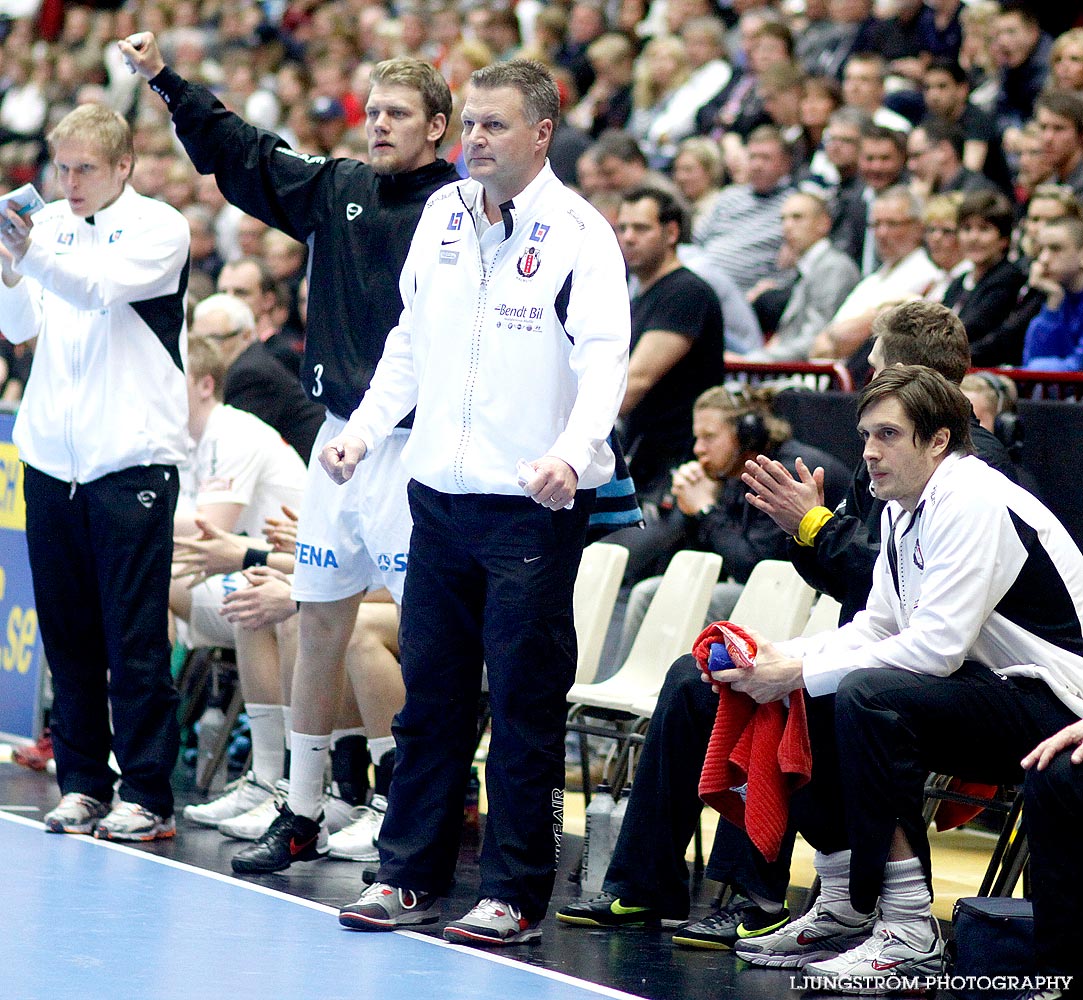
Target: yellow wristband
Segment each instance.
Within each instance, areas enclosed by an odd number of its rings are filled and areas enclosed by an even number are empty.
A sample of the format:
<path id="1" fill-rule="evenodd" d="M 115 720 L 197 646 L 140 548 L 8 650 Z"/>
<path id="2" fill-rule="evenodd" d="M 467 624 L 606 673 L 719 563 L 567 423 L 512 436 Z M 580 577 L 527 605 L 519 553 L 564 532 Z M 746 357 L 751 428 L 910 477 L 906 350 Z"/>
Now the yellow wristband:
<path id="1" fill-rule="evenodd" d="M 795 537 L 798 544 L 805 547 L 811 547 L 817 535 L 825 523 L 834 516 L 833 512 L 824 506 L 817 506 L 806 513 L 800 523 L 797 535 Z"/>

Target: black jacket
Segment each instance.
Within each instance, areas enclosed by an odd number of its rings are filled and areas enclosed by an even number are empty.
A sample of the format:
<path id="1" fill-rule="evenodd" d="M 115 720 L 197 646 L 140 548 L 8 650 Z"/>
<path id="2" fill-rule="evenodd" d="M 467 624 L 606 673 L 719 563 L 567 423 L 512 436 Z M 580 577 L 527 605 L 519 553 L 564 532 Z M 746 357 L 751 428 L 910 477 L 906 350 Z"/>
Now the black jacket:
<path id="1" fill-rule="evenodd" d="M 187 82 L 167 66 L 150 83 L 168 105 L 179 138 L 200 173 L 213 173 L 225 197 L 236 207 L 310 246 L 308 327 L 300 377 L 308 394 L 338 417 L 348 418 L 368 387 L 390 329 L 397 323 L 402 307 L 397 283 L 416 225 L 429 194 L 459 178 L 453 166 L 441 160 L 406 174 L 379 175 L 360 161 L 311 156 L 293 151 L 277 134 L 251 126 L 223 106 L 207 88 Z"/>
<path id="2" fill-rule="evenodd" d="M 963 323 L 971 344 L 980 341 L 1002 325 L 1015 307 L 1021 289 L 1026 282 L 1026 277 L 1013 262 L 1003 259 L 976 282 L 971 290 L 966 289 L 968 275 L 962 275 L 953 280 L 945 291 L 943 304 L 955 311 Z"/>
<path id="3" fill-rule="evenodd" d="M 325 409 L 309 399 L 295 374 L 288 370 L 265 343 L 256 340 L 240 354 L 227 371 L 223 388 L 223 400 L 226 404 L 253 414 L 272 427 L 293 447 L 307 465 L 315 439 L 324 420 Z"/>

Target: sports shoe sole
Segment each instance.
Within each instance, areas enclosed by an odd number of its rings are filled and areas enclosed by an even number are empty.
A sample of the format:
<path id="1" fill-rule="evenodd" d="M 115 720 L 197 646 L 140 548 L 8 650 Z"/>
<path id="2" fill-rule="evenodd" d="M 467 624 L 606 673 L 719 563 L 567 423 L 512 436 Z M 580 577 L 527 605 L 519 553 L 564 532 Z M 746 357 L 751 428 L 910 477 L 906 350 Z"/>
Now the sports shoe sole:
<path id="1" fill-rule="evenodd" d="M 542 934 L 541 927 L 534 927 L 507 937 L 495 937 L 479 932 L 472 931 L 465 927 L 450 925 L 443 930 L 444 939 L 453 943 L 497 947 L 520 944 L 533 943 L 540 941 Z"/>
<path id="2" fill-rule="evenodd" d="M 672 942 L 677 946 L 706 950 L 722 950 L 727 951 L 732 950 L 733 946 L 718 939 L 687 937 L 683 936 L 679 931 L 673 935 Z"/>
<path id="3" fill-rule="evenodd" d="M 656 927 L 660 925 L 661 919 L 659 915 L 648 908 L 643 908 L 631 913 L 614 913 L 610 911 L 599 911 L 599 916 L 563 911 L 556 912 L 556 918 L 559 922 L 574 926 L 582 926 L 611 929 L 626 927 L 647 926 Z"/>
<path id="4" fill-rule="evenodd" d="M 175 827 L 162 828 L 142 833 L 119 833 L 108 831 L 99 825 L 94 832 L 94 837 L 98 839 L 126 843 L 136 843 L 175 838 Z"/>
<path id="5" fill-rule="evenodd" d="M 19 753 L 17 750 L 12 753 L 12 761 L 19 765 L 32 770 L 40 772 L 45 771 L 52 757 L 45 758 L 33 757 Z"/>
<path id="6" fill-rule="evenodd" d="M 313 844 L 294 857 L 273 864 L 238 857 L 234 857 L 231 862 L 231 867 L 235 874 L 271 874 L 287 870 L 292 864 L 310 861 L 317 861 L 327 857 L 327 848 L 320 849 Z"/>
<path id="7" fill-rule="evenodd" d="M 223 820 L 211 820 L 199 817 L 200 816 L 190 814 L 186 809 L 182 814 L 183 818 L 186 822 L 204 829 L 217 829 L 218 823 Z"/>
<path id="8" fill-rule="evenodd" d="M 95 840 L 106 841 L 114 841 L 119 844 L 146 844 L 152 841 L 167 841 L 178 835 L 176 830 L 157 830 L 145 833 L 110 833 L 98 826 L 94 831 Z"/>
<path id="9" fill-rule="evenodd" d="M 374 863 L 380 861 L 378 850 L 366 853 L 351 853 L 331 847 L 328 853 L 330 858 L 346 861 L 368 863 Z"/>
<path id="10" fill-rule="evenodd" d="M 53 820 L 51 821 L 46 821 L 45 831 L 48 833 L 78 835 L 93 835 L 98 819 L 86 824 L 70 825 L 66 825 L 59 821 Z"/>
<path id="11" fill-rule="evenodd" d="M 385 919 L 370 917 L 356 912 L 340 911 L 339 918 L 339 924 L 349 929 L 363 931 L 392 931 L 399 928 L 416 926 L 435 923 L 439 921 L 439 914 L 428 911 L 416 912 Z"/>
<path id="12" fill-rule="evenodd" d="M 752 965 L 761 967 L 803 969 L 807 964 L 836 957 L 842 952 L 828 949 L 796 955 L 777 955 L 742 952 L 738 944 L 736 951 L 737 956 Z"/>
<path id="13" fill-rule="evenodd" d="M 622 919 L 618 921 L 600 920 L 592 917 L 568 915 L 557 913 L 556 918 L 559 922 L 575 926 L 584 926 L 607 929 L 618 929 L 627 927 L 648 926 L 657 926 L 661 923 L 659 917 L 653 917 L 648 914 L 633 916 L 626 920 Z"/>

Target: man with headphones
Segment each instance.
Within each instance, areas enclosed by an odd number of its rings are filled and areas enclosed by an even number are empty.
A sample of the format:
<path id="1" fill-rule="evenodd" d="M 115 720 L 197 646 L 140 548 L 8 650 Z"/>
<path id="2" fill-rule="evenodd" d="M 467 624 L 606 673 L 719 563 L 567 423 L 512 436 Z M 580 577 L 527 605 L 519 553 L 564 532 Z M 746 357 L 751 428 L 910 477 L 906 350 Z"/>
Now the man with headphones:
<path id="1" fill-rule="evenodd" d="M 659 519 L 644 531 L 624 532 L 612 538 L 629 548 L 630 555 L 624 579 L 625 588 L 630 588 L 616 664 L 624 661 L 671 556 L 682 548 L 715 552 L 723 556 L 723 579 L 715 587 L 708 613 L 710 622 L 727 618 L 753 568 L 760 560 L 786 558 L 786 536 L 776 524 L 746 503 L 740 476 L 746 460 L 760 454 L 770 455 L 791 468 L 800 455 L 807 465 L 824 467 L 829 490 L 841 499 L 849 473 L 836 458 L 792 438 L 789 424 L 771 414 L 767 398 L 736 392 L 718 386 L 701 394 L 692 406 L 693 458 L 672 470 L 670 491 L 661 501 Z"/>

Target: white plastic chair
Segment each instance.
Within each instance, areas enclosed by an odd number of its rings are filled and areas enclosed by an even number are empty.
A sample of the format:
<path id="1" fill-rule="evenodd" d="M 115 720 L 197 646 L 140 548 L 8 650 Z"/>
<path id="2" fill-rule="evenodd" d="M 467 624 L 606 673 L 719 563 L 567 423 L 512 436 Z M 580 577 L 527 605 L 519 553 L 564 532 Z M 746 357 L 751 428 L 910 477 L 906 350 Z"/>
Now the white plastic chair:
<path id="1" fill-rule="evenodd" d="M 822 594 L 813 607 L 806 624 L 801 634 L 805 636 L 811 636 L 828 631 L 832 631 L 838 628 L 841 605 L 838 601 L 826 594 Z"/>
<path id="2" fill-rule="evenodd" d="M 629 553 L 623 546 L 597 541 L 585 548 L 575 584 L 573 599 L 573 610 L 578 649 L 575 683 L 591 683 L 596 676 L 605 639 Z"/>
<path id="3" fill-rule="evenodd" d="M 808 620 L 815 593 L 787 560 L 763 560 L 755 566 L 731 614 L 731 621 L 754 630 L 773 642 L 783 641 L 798 636 Z"/>
<path id="4" fill-rule="evenodd" d="M 659 691 L 667 669 L 676 657 L 690 650 L 692 642 L 700 632 L 723 561 L 718 554 L 684 550 L 674 555 L 650 604 L 626 661 L 612 677 L 598 683 L 573 685 L 568 694 L 568 701 L 574 705 L 625 711 L 639 698 Z"/>
<path id="5" fill-rule="evenodd" d="M 731 621 L 754 630 L 772 641 L 781 641 L 792 638 L 800 633 L 803 625 L 807 629 L 815 593 L 803 580 L 788 561 L 763 560 L 754 568 L 730 616 Z M 657 691 L 648 697 L 638 699 L 631 707 L 631 711 L 642 719 L 650 719 L 657 703 Z M 834 623 L 837 624 L 839 605 L 835 601 Z"/>
<path id="6" fill-rule="evenodd" d="M 688 651 L 701 629 L 722 564 L 720 555 L 688 550 L 674 555 L 651 602 L 626 661 L 614 675 L 601 682 L 574 684 L 567 695 L 571 706 L 568 718 L 568 730 L 579 733 L 585 799 L 590 804 L 589 767 L 585 738 L 587 734 L 616 738 L 622 748 L 627 739 L 627 725 L 636 717 L 631 706 L 644 699 L 657 696 L 669 666 L 677 656 Z M 597 722 L 582 721 L 585 715 Z"/>

